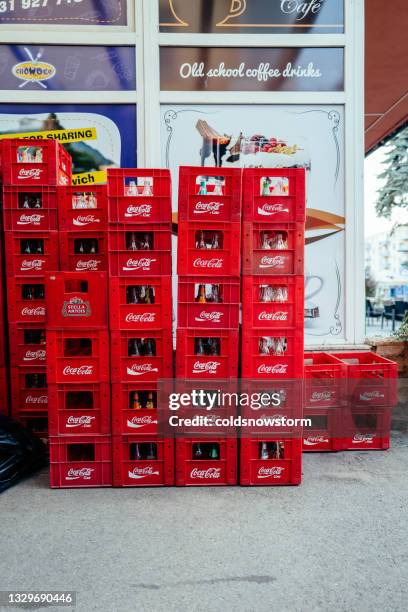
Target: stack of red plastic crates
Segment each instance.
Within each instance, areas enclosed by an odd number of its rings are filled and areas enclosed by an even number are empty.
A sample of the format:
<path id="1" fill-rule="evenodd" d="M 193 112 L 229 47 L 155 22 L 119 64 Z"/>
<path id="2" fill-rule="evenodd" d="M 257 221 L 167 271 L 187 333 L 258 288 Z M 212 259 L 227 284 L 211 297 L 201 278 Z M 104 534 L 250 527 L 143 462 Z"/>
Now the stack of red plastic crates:
<path id="1" fill-rule="evenodd" d="M 178 297 L 176 375 L 178 381 L 186 380 L 187 387 L 192 381 L 231 380 L 238 376 L 240 279 L 241 191 L 242 170 L 238 169 L 191 167 L 180 167 L 179 179 L 178 220 Z M 237 482 L 236 436 L 231 434 L 227 437 L 211 435 L 200 430 L 195 438 L 179 437 L 176 441 L 176 485 L 231 485 Z"/>
<path id="2" fill-rule="evenodd" d="M 283 417 L 287 412 L 300 417 L 302 413 L 301 399 L 291 394 L 291 380 L 303 378 L 304 272 L 305 173 L 303 169 L 274 169 L 259 168 L 243 170 L 243 249 L 242 326 L 242 378 L 268 381 L 269 388 L 280 393 Z M 302 444 L 298 430 L 294 429 L 291 436 L 279 438 L 278 432 L 264 433 L 262 437 L 255 433 L 250 437 L 241 437 L 240 460 L 240 483 L 246 485 L 298 484 L 301 479 L 301 450 Z"/>
<path id="3" fill-rule="evenodd" d="M 106 273 L 100 272 L 85 273 L 67 272 L 48 274 L 46 281 L 47 309 L 47 374 L 49 401 L 50 461 L 50 481 L 53 488 L 110 486 L 112 482 L 109 340 L 108 324 L 107 283 Z"/>
<path id="4" fill-rule="evenodd" d="M 139 169 L 113 169 L 108 171 L 109 226 L 109 293 L 112 366 L 111 376 L 112 382 L 113 482 L 115 486 L 151 486 L 170 485 L 174 483 L 174 440 L 158 435 L 158 380 L 173 378 L 171 253 L 172 229 L 171 204 L 171 179 L 169 170 Z"/>
<path id="5" fill-rule="evenodd" d="M 71 179 L 71 158 L 62 146 L 54 141 L 28 141 L 23 139 L 3 140 L 2 147 L 3 196 L 3 218 L 5 233 L 5 255 L 10 348 L 11 378 L 11 402 L 12 416 L 40 434 L 43 439 L 47 437 L 47 406 L 48 400 L 46 370 L 45 319 L 45 273 L 59 269 L 58 224 L 59 185 L 67 185 Z"/>
<path id="6" fill-rule="evenodd" d="M 0 286 L 0 415 L 4 414 L 8 415 L 9 411 L 9 400 L 8 377 L 7 350 L 6 328 L 7 330 L 4 293 L 5 289 L 4 280 L 4 268 L 3 245 L 2 220 L 0 218 L 0 230 L 1 234 L 0 245 L 0 271 L 1 275 Z"/>
<path id="7" fill-rule="evenodd" d="M 352 352 L 335 353 L 334 356 L 343 363 L 346 368 L 346 388 L 341 427 L 341 446 L 343 450 L 387 450 L 390 446 L 390 436 L 392 408 L 397 404 L 397 364 L 379 355 L 369 352 Z"/>
<path id="8" fill-rule="evenodd" d="M 304 430 L 303 441 L 303 452 L 332 452 L 342 450 L 342 435 L 343 407 L 345 398 L 347 369 L 345 364 L 334 355 L 322 352 L 305 354 L 305 400 L 304 417 L 311 420 L 311 427 Z"/>

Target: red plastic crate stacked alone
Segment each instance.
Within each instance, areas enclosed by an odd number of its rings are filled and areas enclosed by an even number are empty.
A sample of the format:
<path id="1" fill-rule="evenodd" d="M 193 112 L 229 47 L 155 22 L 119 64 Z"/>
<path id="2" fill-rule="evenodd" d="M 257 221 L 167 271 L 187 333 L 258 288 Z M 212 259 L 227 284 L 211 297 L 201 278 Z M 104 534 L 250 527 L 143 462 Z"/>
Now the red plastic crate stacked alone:
<path id="1" fill-rule="evenodd" d="M 397 401 L 397 364 L 377 354 L 370 352 L 353 352 L 334 353 L 335 357 L 343 362 L 346 368 L 346 399 L 344 404 L 342 420 L 342 450 L 387 450 L 390 446 L 391 412 Z"/>
<path id="2" fill-rule="evenodd" d="M 61 270 L 67 271 L 86 272 L 104 271 L 108 270 L 107 197 L 107 188 L 105 184 L 83 188 L 75 186 L 70 186 L 66 188 L 60 188 L 61 198 L 61 204 L 59 209 L 60 243 L 60 256 Z"/>
<path id="3" fill-rule="evenodd" d="M 158 379 L 173 377 L 171 249 L 172 235 L 171 192 L 171 178 L 168 170 L 145 169 L 109 169 L 108 174 L 109 263 L 109 299 L 112 369 L 113 484 L 119 487 L 174 485 L 174 440 L 158 435 Z"/>
<path id="4" fill-rule="evenodd" d="M 242 263 L 243 275 L 242 306 L 242 359 L 241 372 L 244 379 L 264 380 L 277 385 L 285 381 L 303 379 L 304 321 L 304 277 L 305 173 L 303 169 L 282 169 L 252 168 L 243 170 L 243 196 Z M 272 432 L 261 437 L 254 430 L 251 435 L 244 434 L 240 441 L 240 483 L 246 485 L 257 485 L 299 484 L 301 476 L 302 431 L 293 428 L 287 433 Z"/>
<path id="5" fill-rule="evenodd" d="M 342 429 L 343 405 L 346 389 L 346 381 L 347 367 L 336 356 L 322 352 L 305 354 L 305 402 L 304 417 L 311 420 L 311 428 L 304 429 L 303 444 L 303 452 L 333 452 L 342 450 Z"/>
<path id="6" fill-rule="evenodd" d="M 47 372 L 49 399 L 50 461 L 51 487 L 87 487 L 112 485 L 111 413 L 110 382 L 110 356 L 108 322 L 107 276 L 105 272 L 78 273 L 74 272 L 59 272 L 46 276 L 47 311 Z"/>
<path id="7" fill-rule="evenodd" d="M 72 165 L 71 157 L 67 152 L 57 141 L 49 140 L 31 140 L 14 138 L 3 140 L 0 145 L 2 181 L 4 185 L 21 186 L 53 186 L 62 185 L 66 186 L 71 183 Z"/>

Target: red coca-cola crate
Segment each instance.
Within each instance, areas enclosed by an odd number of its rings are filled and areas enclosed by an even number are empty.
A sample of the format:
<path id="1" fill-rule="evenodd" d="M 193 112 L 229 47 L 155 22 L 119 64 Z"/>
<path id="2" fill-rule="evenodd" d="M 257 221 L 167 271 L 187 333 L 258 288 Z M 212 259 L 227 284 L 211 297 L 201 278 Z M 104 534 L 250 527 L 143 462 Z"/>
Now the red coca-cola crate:
<path id="1" fill-rule="evenodd" d="M 84 488 L 112 486 L 112 447 L 111 436 L 90 436 L 80 437 L 76 436 L 50 437 L 49 443 L 50 451 L 50 488 Z"/>
<path id="2" fill-rule="evenodd" d="M 171 186 L 171 178 L 170 171 L 166 169 L 108 169 L 109 223 L 122 223 L 139 224 L 151 223 L 171 223 L 172 219 Z"/>
<path id="3" fill-rule="evenodd" d="M 205 222 L 180 222 L 178 226 L 178 275 L 183 276 L 189 275 L 218 276 L 240 276 L 240 243 L 241 227 L 240 223 L 213 223 L 209 225 Z"/>
<path id="4" fill-rule="evenodd" d="M 43 185 L 47 186 L 66 185 L 71 184 L 72 164 L 71 157 L 67 152 L 57 141 L 49 140 L 31 140 L 15 138 L 3 140 L 1 148 L 3 184 L 8 185 L 16 185 L 20 186 L 33 185 Z"/>
<path id="5" fill-rule="evenodd" d="M 70 232 L 62 231 L 59 233 L 60 241 L 60 262 L 61 270 L 65 271 L 82 272 L 96 272 L 108 270 L 108 247 L 107 232 L 102 231 L 96 232 L 82 230 L 84 231 Z"/>
<path id="6" fill-rule="evenodd" d="M 46 368 L 32 367 L 13 367 L 10 369 L 11 389 L 11 410 L 13 414 L 21 412 L 45 411 L 48 407 L 48 394 Z"/>
<path id="7" fill-rule="evenodd" d="M 291 330 L 284 329 L 280 330 L 262 329 L 256 330 L 244 329 L 242 336 L 242 377 L 245 378 L 291 379 L 303 378 L 304 369 L 303 360 L 303 330 Z"/>
<path id="8" fill-rule="evenodd" d="M 113 436 L 113 478 L 114 486 L 119 487 L 152 486 L 174 486 L 174 440 L 169 438 L 158 438 L 153 436 L 145 437 L 134 435 Z"/>
<path id="9" fill-rule="evenodd" d="M 244 327 L 256 329 L 257 328 L 269 329 L 289 328 L 304 329 L 304 276 L 244 276 L 242 280 L 242 323 Z"/>
<path id="10" fill-rule="evenodd" d="M 45 292 L 46 290 L 44 277 L 35 278 L 13 277 L 7 277 L 7 299 L 8 319 L 10 323 L 29 324 L 34 324 L 40 326 L 45 323 L 46 317 L 46 311 Z"/>
<path id="11" fill-rule="evenodd" d="M 272 223 L 244 222 L 243 227 L 242 243 L 243 263 L 243 275 L 303 275 L 304 271 L 304 224 L 300 223 L 277 224 Z"/>
<path id="12" fill-rule="evenodd" d="M 136 276 L 154 276 L 171 275 L 172 271 L 171 250 L 171 224 L 163 223 L 149 224 L 141 226 L 112 225 L 109 231 L 109 267 L 110 275 L 123 277 Z"/>
<path id="13" fill-rule="evenodd" d="M 322 352 L 305 353 L 304 357 L 305 375 L 305 406 L 312 408 L 324 408 L 337 407 L 341 406 L 344 399 L 344 394 L 346 390 L 346 381 L 345 379 L 347 371 L 345 364 L 334 356 L 330 354 Z"/>
<path id="14" fill-rule="evenodd" d="M 129 382 L 152 382 L 162 378 L 171 378 L 173 374 L 173 349 L 171 328 L 162 330 L 132 330 L 117 332 L 111 332 L 111 377 L 112 383 Z"/>
<path id="15" fill-rule="evenodd" d="M 343 408 L 341 432 L 343 436 L 341 443 L 342 450 L 386 450 L 390 448 L 391 413 L 393 408 L 386 406 L 371 406 L 370 408 L 356 407 L 349 404 Z"/>
<path id="16" fill-rule="evenodd" d="M 238 329 L 239 323 L 240 289 L 240 277 L 217 277 L 204 279 L 199 276 L 178 276 L 178 311 L 177 322 L 179 327 L 223 329 L 234 328 Z"/>
<path id="17" fill-rule="evenodd" d="M 8 231 L 26 231 L 31 232 L 58 231 L 58 208 L 59 204 L 57 187 L 39 186 L 35 187 L 28 187 L 4 186 L 3 191 L 3 215 L 4 229 Z"/>
<path id="18" fill-rule="evenodd" d="M 83 232 L 96 231 L 98 232 L 107 230 L 108 213 L 107 192 L 107 185 L 94 185 L 85 187 L 71 186 L 59 188 L 59 228 L 63 231 Z"/>
<path id="19" fill-rule="evenodd" d="M 238 371 L 238 353 L 239 349 L 238 342 L 239 335 L 238 330 L 200 330 L 177 328 L 176 370 L 177 378 L 225 379 L 237 377 Z"/>
<path id="20" fill-rule="evenodd" d="M 10 408 L 10 404 L 8 384 L 8 369 L 4 366 L 0 366 L 0 414 L 8 415 Z"/>
<path id="21" fill-rule="evenodd" d="M 47 327 L 51 329 L 76 329 L 83 327 L 90 329 L 106 328 L 108 324 L 107 273 L 103 272 L 93 272 L 88 274 L 73 272 L 59 272 L 46 275 L 47 315 Z"/>
<path id="22" fill-rule="evenodd" d="M 201 223 L 224 222 L 240 222 L 241 214 L 241 188 L 242 170 L 238 168 L 227 169 L 223 168 L 212 169 L 200 167 L 180 167 L 179 171 L 178 200 L 178 213 L 179 221 L 196 221 Z"/>
<path id="23" fill-rule="evenodd" d="M 397 402 L 397 364 L 375 353 L 369 352 L 354 352 L 349 352 L 335 353 L 335 357 L 341 360 L 347 367 L 347 379 L 348 383 L 347 394 L 347 399 L 355 406 L 394 406 Z"/>
<path id="24" fill-rule="evenodd" d="M 271 221 L 275 223 L 304 222 L 305 218 L 305 169 L 281 169 L 247 168 L 243 170 L 243 221 L 258 222 L 266 222 Z"/>
<path id="25" fill-rule="evenodd" d="M 302 441 L 298 439 L 284 439 L 276 437 L 267 438 L 258 436 L 240 439 L 240 485 L 272 486 L 281 485 L 297 485 L 301 483 L 302 465 Z"/>
<path id="26" fill-rule="evenodd" d="M 106 383 L 64 384 L 58 385 L 51 383 L 48 388 L 49 404 L 49 429 L 50 435 L 84 435 L 111 434 L 111 410 L 110 385 Z"/>
<path id="27" fill-rule="evenodd" d="M 10 361 L 12 366 L 37 366 L 44 367 L 46 364 L 46 334 L 45 325 L 27 324 L 24 325 L 12 323 L 9 326 L 10 354 Z"/>
<path id="28" fill-rule="evenodd" d="M 304 418 L 311 420 L 311 427 L 304 427 L 303 434 L 303 452 L 334 452 L 342 450 L 342 406 L 334 406 L 330 408 L 320 407 L 306 406 L 304 410 Z"/>
<path id="29" fill-rule="evenodd" d="M 137 328 L 141 330 L 171 328 L 172 322 L 172 281 L 171 276 L 151 277 L 143 276 L 138 281 L 137 277 L 131 278 L 109 277 L 109 296 L 110 330 L 124 330 Z"/>
<path id="30" fill-rule="evenodd" d="M 58 270 L 59 266 L 59 255 L 58 232 L 38 232 L 34 233 L 24 232 L 5 232 L 6 272 L 7 276 L 42 276 L 48 271 Z"/>
<path id="31" fill-rule="evenodd" d="M 237 440 L 233 438 L 223 438 L 215 436 L 211 438 L 199 436 L 186 439 L 180 438 L 175 441 L 176 469 L 176 486 L 221 486 L 237 484 Z"/>
<path id="32" fill-rule="evenodd" d="M 68 383 L 79 383 L 83 384 L 92 383 L 109 382 L 109 373 L 110 369 L 109 358 L 109 333 L 105 331 L 80 328 L 76 331 L 72 330 L 56 331 L 47 329 L 47 374 L 48 382 L 61 384 Z"/>
<path id="33" fill-rule="evenodd" d="M 22 424 L 27 429 L 33 433 L 48 447 L 49 440 L 48 421 L 48 413 L 43 411 L 33 412 L 26 412 L 22 412 L 13 414 L 13 418 Z"/>
<path id="34" fill-rule="evenodd" d="M 135 382 L 133 383 L 120 383 L 112 384 L 112 433 L 115 435 L 121 435 L 128 434 L 140 436 L 148 435 L 153 436 L 157 436 L 158 428 L 158 394 L 157 383 L 153 382 L 149 382 L 143 383 Z"/>

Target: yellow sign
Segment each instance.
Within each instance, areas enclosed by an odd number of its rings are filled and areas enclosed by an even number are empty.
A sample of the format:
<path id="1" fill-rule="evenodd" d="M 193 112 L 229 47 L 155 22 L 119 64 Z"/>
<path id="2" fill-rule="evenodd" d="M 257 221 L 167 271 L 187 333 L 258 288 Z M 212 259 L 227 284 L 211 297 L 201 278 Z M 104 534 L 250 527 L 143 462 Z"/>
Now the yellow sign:
<path id="1" fill-rule="evenodd" d="M 36 61 L 26 61 L 15 65 L 12 70 L 14 76 L 26 82 L 31 81 L 42 81 L 50 79 L 56 75 L 56 69 L 53 65 L 46 62 Z"/>
<path id="2" fill-rule="evenodd" d="M 82 128 L 80 129 L 74 129 L 58 130 L 35 132 L 4 134 L 0 134 L 0 139 L 12 139 L 18 138 L 30 140 L 57 140 L 62 143 L 78 142 L 88 140 L 95 140 L 97 137 L 96 128 Z"/>
<path id="3" fill-rule="evenodd" d="M 75 186 L 89 185 L 107 183 L 107 175 L 106 171 L 97 171 L 95 172 L 90 172 L 72 175 L 72 185 Z"/>

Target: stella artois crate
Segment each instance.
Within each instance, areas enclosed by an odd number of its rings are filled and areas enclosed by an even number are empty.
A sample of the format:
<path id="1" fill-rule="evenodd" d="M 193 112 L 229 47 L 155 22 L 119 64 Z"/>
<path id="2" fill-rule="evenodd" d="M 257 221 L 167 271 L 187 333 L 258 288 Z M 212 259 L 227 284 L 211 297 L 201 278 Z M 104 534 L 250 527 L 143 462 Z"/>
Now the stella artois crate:
<path id="1" fill-rule="evenodd" d="M 248 222 L 272 222 L 276 223 L 305 222 L 305 169 L 288 169 L 244 168 L 243 173 L 243 221 Z"/>
<path id="2" fill-rule="evenodd" d="M 243 276 L 242 281 L 242 323 L 245 328 L 279 329 L 284 328 L 303 329 L 304 323 L 304 276 Z"/>
<path id="3" fill-rule="evenodd" d="M 178 276 L 178 310 L 177 323 L 180 328 L 211 329 L 238 329 L 239 325 L 240 290 L 240 277 L 209 277 L 204 279 L 199 276 Z"/>
<path id="4" fill-rule="evenodd" d="M 240 222 L 241 216 L 241 188 L 242 170 L 238 168 L 228 169 L 224 168 L 180 167 L 179 171 L 178 200 L 178 209 L 179 221 L 206 223 L 219 222 Z"/>
<path id="5" fill-rule="evenodd" d="M 238 373 L 239 330 L 202 330 L 177 328 L 176 377 L 190 379 L 196 378 L 204 380 L 213 379 L 227 379 L 237 377 Z"/>
<path id="6" fill-rule="evenodd" d="M 274 330 L 268 329 L 243 329 L 242 336 L 242 378 L 262 379 L 267 378 L 271 380 L 288 379 L 302 379 L 304 374 L 303 351 L 304 345 L 303 330 L 283 329 Z"/>
<path id="7" fill-rule="evenodd" d="M 16 138 L 3 140 L 0 146 L 1 152 L 1 164 L 3 184 L 17 186 L 48 186 L 71 185 L 72 163 L 71 157 L 63 147 L 55 140 L 29 140 Z"/>
<path id="8" fill-rule="evenodd" d="M 76 436 L 100 434 L 111 434 L 111 408 L 110 385 L 106 383 L 79 383 L 55 384 L 51 383 L 48 388 L 49 404 L 49 435 L 58 436 L 67 435 Z"/>
<path id="9" fill-rule="evenodd" d="M 176 486 L 221 486 L 237 484 L 237 440 L 233 438 L 224 438 L 215 436 L 211 438 L 202 436 L 187 438 L 179 438 L 175 440 L 176 458 Z"/>
<path id="10" fill-rule="evenodd" d="M 8 319 L 9 323 L 25 324 L 32 324 L 39 327 L 44 327 L 46 316 L 46 305 L 45 294 L 46 290 L 45 281 L 45 277 L 32 278 L 16 277 L 6 277 L 7 295 L 7 301 Z"/>
<path id="11" fill-rule="evenodd" d="M 59 234 L 55 231 L 35 232 L 9 231 L 4 234 L 5 239 L 6 267 L 6 276 L 29 277 L 41 277 L 47 272 L 59 269 Z"/>
<path id="12" fill-rule="evenodd" d="M 109 278 L 109 298 L 110 330 L 129 330 L 136 327 L 141 330 L 172 328 L 172 280 L 170 276 L 148 277 L 148 276 L 129 278 L 113 277 Z"/>
<path id="13" fill-rule="evenodd" d="M 240 485 L 272 486 L 283 485 L 297 485 L 301 483 L 302 453 L 302 441 L 295 438 L 287 439 L 275 437 L 269 437 L 253 436 L 252 438 L 240 438 Z"/>
<path id="14" fill-rule="evenodd" d="M 224 276 L 239 277 L 241 260 L 240 240 L 241 234 L 241 224 L 236 222 L 232 223 L 228 222 L 214 222 L 210 225 L 205 222 L 193 221 L 189 222 L 180 222 L 178 226 L 178 275 L 183 276 L 191 275 L 208 277 L 215 276 Z"/>
<path id="15" fill-rule="evenodd" d="M 87 488 L 112 486 L 112 444 L 110 435 L 90 435 L 81 437 L 76 436 L 50 437 L 49 443 L 50 451 L 50 488 Z"/>
<path id="16" fill-rule="evenodd" d="M 159 438 L 152 436 L 142 437 L 135 433 L 134 435 L 113 436 L 113 482 L 115 487 L 170 486 L 174 485 L 174 440 L 169 438 Z"/>
<path id="17" fill-rule="evenodd" d="M 60 266 L 62 271 L 83 272 L 95 272 L 106 271 L 108 268 L 108 240 L 106 231 L 83 231 L 59 231 L 60 247 Z"/>
<path id="18" fill-rule="evenodd" d="M 57 187 L 40 186 L 25 186 L 3 186 L 3 217 L 4 227 L 5 231 L 32 232 L 58 231 L 58 220 L 59 192 Z"/>
<path id="19" fill-rule="evenodd" d="M 46 280 L 47 328 L 55 330 L 62 329 L 76 329 L 83 327 L 90 329 L 102 329 L 107 328 L 108 320 L 107 277 L 106 272 L 95 272 L 89 274 L 72 272 L 58 272 L 47 275 Z"/>
<path id="20" fill-rule="evenodd" d="M 303 275 L 304 271 L 304 223 L 298 223 L 244 222 L 242 232 L 243 275 Z"/>
<path id="21" fill-rule="evenodd" d="M 80 328 L 76 331 L 72 330 L 47 330 L 46 348 L 47 352 L 47 378 L 49 383 L 55 383 L 59 384 L 74 383 L 86 384 L 91 383 L 109 382 L 110 377 L 109 331 L 91 330 L 84 328 Z"/>
<path id="22" fill-rule="evenodd" d="M 171 184 L 170 171 L 165 169 L 108 169 L 108 200 L 109 224 L 168 224 L 170 231 L 172 219 Z"/>
<path id="23" fill-rule="evenodd" d="M 122 224 L 111 225 L 109 231 L 109 271 L 111 276 L 127 277 L 160 276 L 169 276 L 172 272 L 171 241 L 172 240 L 171 225 L 167 223 L 145 223 L 142 225 L 128 225 Z"/>
<path id="24" fill-rule="evenodd" d="M 70 186 L 58 189 L 59 197 L 59 227 L 61 231 L 81 232 L 85 233 L 89 231 L 103 232 L 107 230 L 108 209 L 107 198 L 107 185 L 93 185 L 85 187 Z"/>

